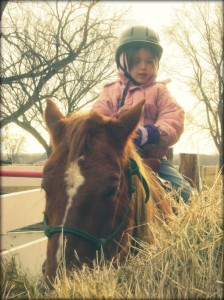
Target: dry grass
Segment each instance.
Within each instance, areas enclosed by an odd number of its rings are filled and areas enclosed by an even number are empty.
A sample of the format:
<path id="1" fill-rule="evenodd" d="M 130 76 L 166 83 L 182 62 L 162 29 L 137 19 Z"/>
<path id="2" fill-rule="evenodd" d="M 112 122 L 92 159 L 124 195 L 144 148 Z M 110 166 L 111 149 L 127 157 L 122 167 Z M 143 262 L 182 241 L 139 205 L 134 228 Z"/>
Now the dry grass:
<path id="1" fill-rule="evenodd" d="M 2 299 L 9 299 L 223 299 L 223 258 L 222 254 L 223 238 L 223 218 L 222 189 L 217 178 L 214 185 L 191 199 L 191 203 L 187 206 L 183 203 L 178 203 L 178 213 L 170 227 L 168 236 L 162 237 L 155 227 L 154 232 L 157 242 L 154 246 L 143 244 L 137 255 L 128 257 L 126 263 L 115 268 L 111 265 L 106 265 L 105 261 L 97 262 L 93 270 L 85 267 L 81 270 L 76 270 L 68 278 L 62 270 L 55 284 L 55 290 L 43 292 L 43 285 L 39 279 L 31 279 L 22 274 L 18 274 L 15 268 L 5 266 L 2 276 Z"/>

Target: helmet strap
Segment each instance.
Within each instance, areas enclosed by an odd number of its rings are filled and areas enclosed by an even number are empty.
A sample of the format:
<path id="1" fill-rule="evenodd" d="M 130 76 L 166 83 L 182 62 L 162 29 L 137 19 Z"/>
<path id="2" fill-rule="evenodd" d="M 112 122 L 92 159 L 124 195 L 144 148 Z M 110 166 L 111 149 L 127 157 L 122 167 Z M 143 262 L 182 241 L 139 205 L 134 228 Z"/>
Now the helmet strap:
<path id="1" fill-rule="evenodd" d="M 124 90 L 122 96 L 119 106 L 122 107 L 124 104 L 125 100 L 128 90 L 129 87 L 131 82 L 131 79 L 129 79 L 128 82 L 127 82 Z"/>
<path id="2" fill-rule="evenodd" d="M 119 107 L 120 106 L 121 108 L 124 104 L 125 100 L 130 84 L 132 83 L 136 85 L 140 85 L 140 83 L 139 83 L 133 79 L 129 73 L 121 66 L 119 67 L 121 68 L 123 72 L 125 77 L 129 79 L 128 80 L 125 87 L 123 91 L 122 97 L 120 103 Z"/>
<path id="3" fill-rule="evenodd" d="M 123 65 L 119 62 L 117 66 L 120 70 L 121 69 L 124 75 L 128 80 L 124 89 L 120 103 L 120 107 L 122 107 L 124 104 L 125 100 L 130 84 L 132 83 L 136 85 L 140 85 L 140 83 L 139 83 L 133 79 L 128 70 L 129 69 L 127 64 L 125 52 L 123 55 Z"/>

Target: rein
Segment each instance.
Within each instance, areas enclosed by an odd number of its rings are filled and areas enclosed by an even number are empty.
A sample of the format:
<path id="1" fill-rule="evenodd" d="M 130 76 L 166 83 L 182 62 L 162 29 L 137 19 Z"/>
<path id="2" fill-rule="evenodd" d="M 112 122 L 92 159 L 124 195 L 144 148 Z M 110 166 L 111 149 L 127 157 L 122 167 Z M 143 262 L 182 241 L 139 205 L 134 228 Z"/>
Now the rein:
<path id="1" fill-rule="evenodd" d="M 127 212 L 126 212 L 121 221 L 115 229 L 111 235 L 106 238 L 98 238 L 84 231 L 74 228 L 66 226 L 59 226 L 53 227 L 48 224 L 48 220 L 46 215 L 44 213 L 44 221 L 43 219 L 44 231 L 45 235 L 49 238 L 50 237 L 54 234 L 57 233 L 64 233 L 76 235 L 81 237 L 89 241 L 95 245 L 97 249 L 101 247 L 103 247 L 104 248 L 106 244 L 114 238 L 121 229 L 124 224 L 127 220 L 129 214 L 130 206 Z M 137 175 L 137 176 L 141 182 L 144 188 L 146 196 L 145 199 L 145 203 L 147 202 L 150 196 L 150 190 L 147 183 L 145 179 L 142 175 L 139 170 L 139 168 L 135 160 L 131 158 L 129 158 L 128 178 L 129 190 L 129 204 L 131 204 L 132 198 L 132 194 L 135 192 L 136 188 L 133 184 L 132 180 L 132 176 Z"/>

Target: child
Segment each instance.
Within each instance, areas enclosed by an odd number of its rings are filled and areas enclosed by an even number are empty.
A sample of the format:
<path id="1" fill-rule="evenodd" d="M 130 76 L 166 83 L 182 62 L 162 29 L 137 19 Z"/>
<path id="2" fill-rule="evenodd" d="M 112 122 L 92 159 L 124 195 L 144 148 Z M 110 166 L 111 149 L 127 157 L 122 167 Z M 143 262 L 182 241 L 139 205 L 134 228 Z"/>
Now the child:
<path id="1" fill-rule="evenodd" d="M 115 58 L 117 64 L 119 80 L 105 85 L 98 100 L 94 104 L 92 110 L 97 111 L 107 116 L 112 116 L 117 118 L 122 112 L 127 110 L 143 99 L 146 100 L 143 113 L 134 143 L 141 151 L 147 153 L 148 157 L 160 159 L 161 164 L 159 168 L 158 173 L 161 178 L 170 182 L 175 189 L 181 189 L 181 196 L 186 203 L 191 195 L 192 190 L 189 184 L 173 166 L 166 160 L 166 153 L 169 147 L 173 145 L 179 140 L 184 128 L 184 112 L 169 92 L 166 86 L 165 82 L 157 82 L 156 79 L 160 59 L 162 55 L 163 49 L 160 44 L 158 35 L 152 30 L 144 26 L 134 26 L 124 31 L 119 40 Z"/>

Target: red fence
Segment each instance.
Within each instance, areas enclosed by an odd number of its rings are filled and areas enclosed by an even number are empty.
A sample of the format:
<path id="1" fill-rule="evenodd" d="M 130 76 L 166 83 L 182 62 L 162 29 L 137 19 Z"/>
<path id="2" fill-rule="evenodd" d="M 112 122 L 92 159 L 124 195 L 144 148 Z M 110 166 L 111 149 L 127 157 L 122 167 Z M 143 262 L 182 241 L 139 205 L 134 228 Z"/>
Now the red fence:
<path id="1" fill-rule="evenodd" d="M 43 174 L 43 172 L 41 171 L 21 171 L 5 170 L 0 170 L 0 176 L 11 177 L 20 177 L 37 178 L 42 178 Z"/>

